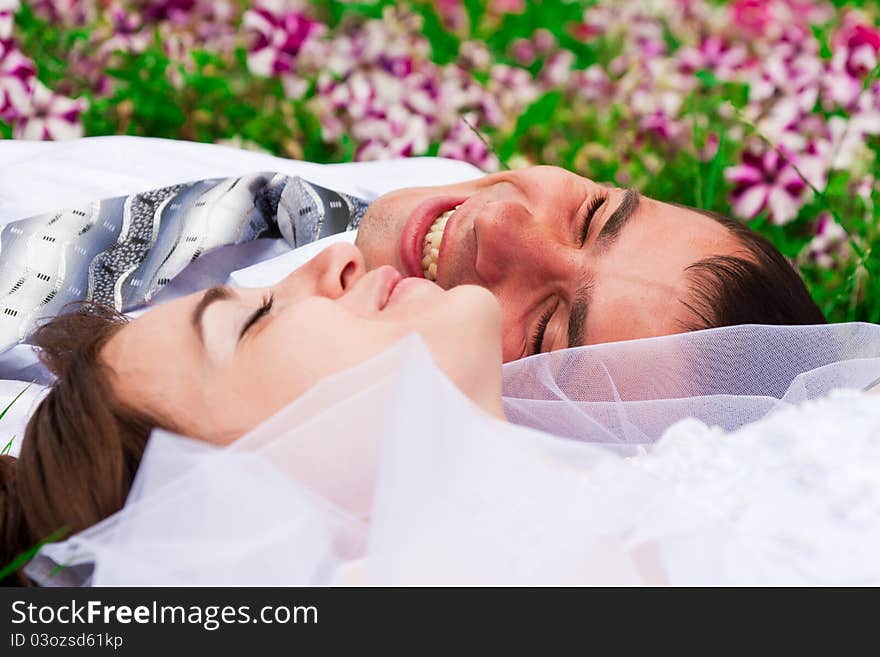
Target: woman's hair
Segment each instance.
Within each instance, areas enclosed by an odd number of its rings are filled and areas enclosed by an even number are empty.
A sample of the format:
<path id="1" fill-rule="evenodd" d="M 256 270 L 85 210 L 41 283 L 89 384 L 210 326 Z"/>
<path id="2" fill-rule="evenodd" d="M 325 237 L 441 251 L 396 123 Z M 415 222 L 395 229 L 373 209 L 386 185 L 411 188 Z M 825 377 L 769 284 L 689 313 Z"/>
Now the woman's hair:
<path id="1" fill-rule="evenodd" d="M 684 327 L 686 331 L 746 324 L 799 325 L 823 324 L 828 322 L 811 296 L 797 270 L 769 240 L 738 221 L 717 213 L 692 208 L 688 208 L 716 221 L 726 228 L 740 244 L 745 252 L 744 256 L 715 256 L 698 261 L 687 268 L 693 298 L 687 305 L 697 321 Z"/>
<path id="2" fill-rule="evenodd" d="M 0 568 L 47 539 L 57 540 L 93 525 L 117 511 L 123 506 L 151 431 L 158 423 L 147 416 L 122 404 L 113 392 L 110 371 L 100 356 L 102 347 L 126 322 L 125 317 L 110 309 L 89 303 L 52 320 L 36 330 L 31 340 L 41 351 L 40 360 L 58 377 L 27 423 L 19 458 L 0 456 Z M 27 578 L 20 571 L 7 577 L 1 584 L 29 584 Z"/>

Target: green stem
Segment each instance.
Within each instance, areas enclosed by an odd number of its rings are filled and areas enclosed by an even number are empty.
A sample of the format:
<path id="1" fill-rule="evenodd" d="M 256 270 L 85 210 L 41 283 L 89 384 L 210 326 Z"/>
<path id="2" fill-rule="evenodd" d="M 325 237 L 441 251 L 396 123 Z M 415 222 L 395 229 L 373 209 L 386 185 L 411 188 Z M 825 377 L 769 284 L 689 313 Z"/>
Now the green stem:
<path id="1" fill-rule="evenodd" d="M 495 155 L 504 170 L 510 170 L 510 167 L 507 163 L 497 152 L 493 146 L 476 127 L 471 124 L 464 116 L 460 116 L 460 118 L 467 126 L 480 140 L 489 150 L 489 151 Z"/>

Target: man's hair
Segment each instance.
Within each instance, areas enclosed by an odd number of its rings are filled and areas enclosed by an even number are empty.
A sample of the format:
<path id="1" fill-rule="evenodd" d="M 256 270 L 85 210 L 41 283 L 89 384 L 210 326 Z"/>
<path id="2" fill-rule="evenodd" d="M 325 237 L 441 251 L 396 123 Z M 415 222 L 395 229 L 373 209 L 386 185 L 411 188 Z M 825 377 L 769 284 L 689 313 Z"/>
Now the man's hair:
<path id="1" fill-rule="evenodd" d="M 703 259 L 689 266 L 686 271 L 690 281 L 691 299 L 683 302 L 696 320 L 684 326 L 686 331 L 746 324 L 797 325 L 824 324 L 828 322 L 809 293 L 799 273 L 769 240 L 738 221 L 717 213 L 691 208 L 686 208 L 716 221 L 726 228 L 740 244 L 745 252 L 742 256 L 720 255 Z"/>
<path id="2" fill-rule="evenodd" d="M 47 539 L 56 540 L 94 525 L 123 507 L 151 431 L 158 423 L 141 413 L 122 404 L 113 393 L 109 370 L 99 357 L 102 347 L 126 322 L 125 317 L 110 309 L 94 305 L 84 305 L 73 312 L 59 316 L 36 330 L 31 341 L 41 349 L 41 361 L 56 375 L 56 380 L 28 421 L 19 457 L 0 455 L 0 566 L 4 566 Z M 19 571 L 8 576 L 0 585 L 29 584 L 27 578 Z"/>

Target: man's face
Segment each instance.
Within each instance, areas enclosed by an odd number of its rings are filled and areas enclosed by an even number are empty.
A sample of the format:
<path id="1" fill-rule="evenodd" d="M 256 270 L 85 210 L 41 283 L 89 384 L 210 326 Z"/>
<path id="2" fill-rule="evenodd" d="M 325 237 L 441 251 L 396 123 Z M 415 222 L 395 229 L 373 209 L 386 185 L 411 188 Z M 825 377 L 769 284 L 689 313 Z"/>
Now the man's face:
<path id="1" fill-rule="evenodd" d="M 692 301 L 686 267 L 709 256 L 742 254 L 743 249 L 722 225 L 701 214 L 643 197 L 633 190 L 605 187 L 560 168 L 543 166 L 489 175 L 475 181 L 445 186 L 405 189 L 380 197 L 368 209 L 356 239 L 370 269 L 388 263 L 408 276 L 435 276 L 437 284 L 446 289 L 465 283 L 487 287 L 499 300 L 503 316 L 503 356 L 506 361 L 565 347 L 681 333 L 695 319 L 686 304 Z M 439 230 L 435 221 L 453 208 L 444 229 Z"/>

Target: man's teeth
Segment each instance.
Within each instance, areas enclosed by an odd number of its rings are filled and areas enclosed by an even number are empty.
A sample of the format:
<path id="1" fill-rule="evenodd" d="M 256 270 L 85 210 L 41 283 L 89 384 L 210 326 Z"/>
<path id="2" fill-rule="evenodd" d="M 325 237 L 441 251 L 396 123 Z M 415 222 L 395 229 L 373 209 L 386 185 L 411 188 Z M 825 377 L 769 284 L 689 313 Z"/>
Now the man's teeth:
<path id="1" fill-rule="evenodd" d="M 433 281 L 436 280 L 437 266 L 437 260 L 439 253 L 440 246 L 444 233 L 445 227 L 449 218 L 457 207 L 440 215 L 430 227 L 424 239 L 423 246 L 423 253 L 422 268 L 426 278 Z"/>

